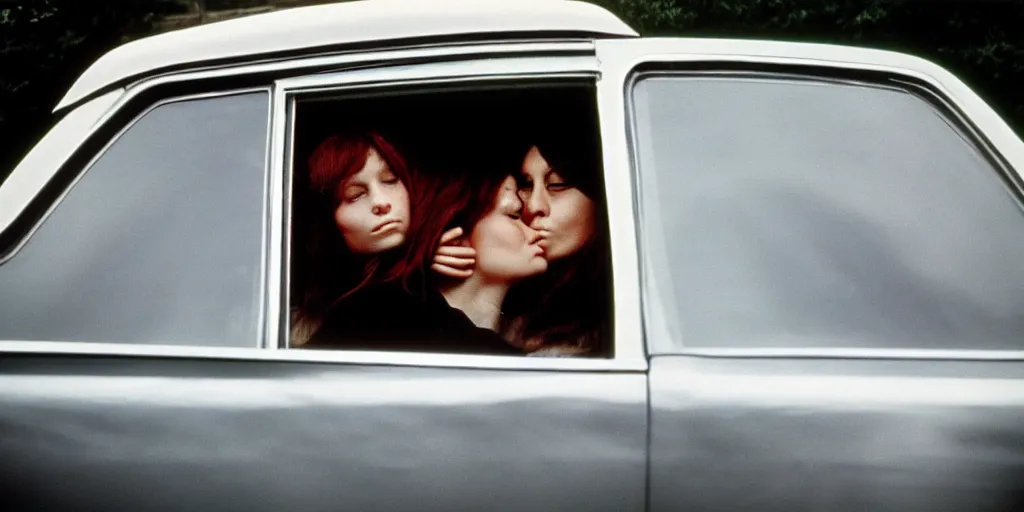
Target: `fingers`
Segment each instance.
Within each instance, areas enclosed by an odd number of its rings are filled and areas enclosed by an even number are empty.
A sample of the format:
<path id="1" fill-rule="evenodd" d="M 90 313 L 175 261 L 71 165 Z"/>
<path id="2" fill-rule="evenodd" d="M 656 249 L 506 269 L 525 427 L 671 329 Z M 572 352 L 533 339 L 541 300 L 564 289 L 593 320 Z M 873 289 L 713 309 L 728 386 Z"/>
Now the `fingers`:
<path id="1" fill-rule="evenodd" d="M 463 230 L 460 226 L 447 231 L 443 234 L 440 240 L 440 245 L 444 246 L 443 245 L 463 235 Z"/>
<path id="2" fill-rule="evenodd" d="M 431 267 L 434 272 L 448 277 L 464 279 L 472 276 L 475 263 L 476 252 L 473 248 L 457 245 L 448 245 L 463 235 L 463 229 L 458 227 L 445 232 L 442 236 Z"/>
<path id="3" fill-rule="evenodd" d="M 436 252 L 436 255 L 441 255 L 459 258 L 474 259 L 476 255 L 476 251 L 472 247 L 462 246 L 440 246 Z"/>
<path id="4" fill-rule="evenodd" d="M 471 270 L 475 263 L 475 260 L 471 258 L 463 258 L 441 255 L 439 254 L 434 257 L 434 263 L 457 269 L 469 269 Z"/>
<path id="5" fill-rule="evenodd" d="M 435 272 L 449 277 L 458 278 L 469 278 L 472 274 L 472 270 L 461 270 L 435 263 L 431 267 Z"/>

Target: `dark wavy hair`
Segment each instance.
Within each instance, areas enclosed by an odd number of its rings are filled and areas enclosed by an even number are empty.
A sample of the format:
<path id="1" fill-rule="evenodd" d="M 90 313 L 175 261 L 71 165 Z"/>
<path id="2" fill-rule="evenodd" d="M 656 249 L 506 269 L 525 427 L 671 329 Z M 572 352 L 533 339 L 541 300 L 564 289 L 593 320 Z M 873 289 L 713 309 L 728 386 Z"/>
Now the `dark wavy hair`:
<path id="1" fill-rule="evenodd" d="M 549 347 L 569 347 L 589 355 L 601 357 L 611 354 L 611 314 L 613 301 L 607 215 L 601 164 L 598 158 L 602 154 L 597 134 L 585 128 L 597 126 L 595 120 L 576 120 L 549 123 L 520 144 L 521 154 L 525 155 L 529 147 L 536 146 L 542 156 L 569 184 L 582 192 L 594 203 L 595 232 L 579 251 L 561 260 L 550 262 L 547 272 L 514 285 L 503 305 L 504 319 L 503 330 L 512 341 L 531 351 Z"/>

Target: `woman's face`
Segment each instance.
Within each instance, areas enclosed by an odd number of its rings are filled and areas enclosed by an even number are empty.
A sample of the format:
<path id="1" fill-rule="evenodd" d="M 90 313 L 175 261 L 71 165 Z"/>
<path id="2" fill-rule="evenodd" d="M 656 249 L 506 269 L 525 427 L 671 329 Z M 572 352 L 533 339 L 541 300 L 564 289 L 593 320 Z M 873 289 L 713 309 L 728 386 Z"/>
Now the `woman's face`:
<path id="1" fill-rule="evenodd" d="M 356 254 L 374 254 L 394 248 L 404 243 L 410 220 L 410 205 L 408 192 L 405 186 L 391 170 L 375 149 L 370 148 L 365 164 L 361 170 L 342 182 L 336 192 L 339 203 L 334 215 L 335 221 L 349 249 Z"/>
<path id="2" fill-rule="evenodd" d="M 543 273 L 547 268 L 544 249 L 539 244 L 540 239 L 539 234 L 524 223 L 521 218 L 522 203 L 517 194 L 515 179 L 510 175 L 505 180 L 495 199 L 494 208 L 475 225 L 469 237 L 469 243 L 476 251 L 476 261 L 475 274 L 487 280 L 498 282 L 509 282 Z"/>
<path id="3" fill-rule="evenodd" d="M 519 195 L 524 204 L 524 219 L 529 226 L 538 231 L 542 238 L 540 245 L 546 249 L 548 261 L 554 261 L 571 255 L 582 249 L 595 232 L 595 206 L 593 201 L 577 188 L 566 182 L 549 164 L 543 157 L 535 145 L 530 149 L 522 162 L 519 191 Z"/>

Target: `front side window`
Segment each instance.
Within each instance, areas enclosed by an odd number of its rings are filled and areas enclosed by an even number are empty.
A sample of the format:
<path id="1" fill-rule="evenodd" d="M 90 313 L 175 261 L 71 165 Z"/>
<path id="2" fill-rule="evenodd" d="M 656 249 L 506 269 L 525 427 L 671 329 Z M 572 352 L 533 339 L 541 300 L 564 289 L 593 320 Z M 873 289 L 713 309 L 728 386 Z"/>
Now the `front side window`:
<path id="1" fill-rule="evenodd" d="M 907 91 L 870 85 L 762 77 L 660 76 L 639 79 L 631 93 L 635 119 L 634 148 L 638 155 L 648 323 L 661 325 L 665 339 L 651 340 L 660 352 L 685 347 L 809 347 L 957 349 L 1022 349 L 1024 342 L 1024 215 L 1017 197 L 982 153 L 930 104 Z"/>
<path id="2" fill-rule="evenodd" d="M 138 119 L 90 166 L 23 248 L 0 267 L 0 339 L 231 346 L 256 346 L 259 341 L 265 181 L 269 99 L 265 91 L 227 96 L 179 101 L 159 105 Z"/>

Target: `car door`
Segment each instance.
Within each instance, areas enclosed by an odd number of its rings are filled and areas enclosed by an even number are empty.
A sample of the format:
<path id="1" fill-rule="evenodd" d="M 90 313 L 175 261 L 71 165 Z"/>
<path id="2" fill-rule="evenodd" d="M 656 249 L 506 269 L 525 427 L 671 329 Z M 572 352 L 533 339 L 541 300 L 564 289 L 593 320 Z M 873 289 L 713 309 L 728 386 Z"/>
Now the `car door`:
<path id="1" fill-rule="evenodd" d="M 599 42 L 598 55 L 603 64 L 602 99 L 605 111 L 623 113 L 604 141 L 630 148 L 615 164 L 633 169 L 638 203 L 645 333 L 651 356 L 650 510 L 1016 510 L 1024 505 L 1024 257 L 1024 218 L 1020 170 L 1024 168 L 1024 146 L 1003 121 L 959 80 L 931 63 L 900 54 L 826 46 L 746 41 L 652 39 Z"/>
<path id="2" fill-rule="evenodd" d="M 76 509 L 373 510 L 643 510 L 646 501 L 647 395 L 646 364 L 639 334 L 640 312 L 637 300 L 615 301 L 615 358 L 584 360 L 403 353 L 297 351 L 285 349 L 287 273 L 283 272 L 287 188 L 284 158 L 289 144 L 288 89 L 283 82 L 258 88 L 167 96 L 139 111 L 85 164 L 69 171 L 74 183 L 0 266 L 0 443 L 0 479 L 5 510 Z M 596 77 L 595 57 L 546 57 L 409 66 L 373 77 L 365 70 L 329 78 L 368 87 L 419 80 L 437 81 L 569 74 Z M 634 247 L 626 243 L 614 250 L 615 291 L 627 300 L 639 294 Z M 611 224 L 614 240 L 630 240 L 634 226 L 628 216 Z M 610 211 L 633 211 L 630 195 L 612 195 Z M 609 188 L 629 181 L 622 168 L 608 172 Z"/>

